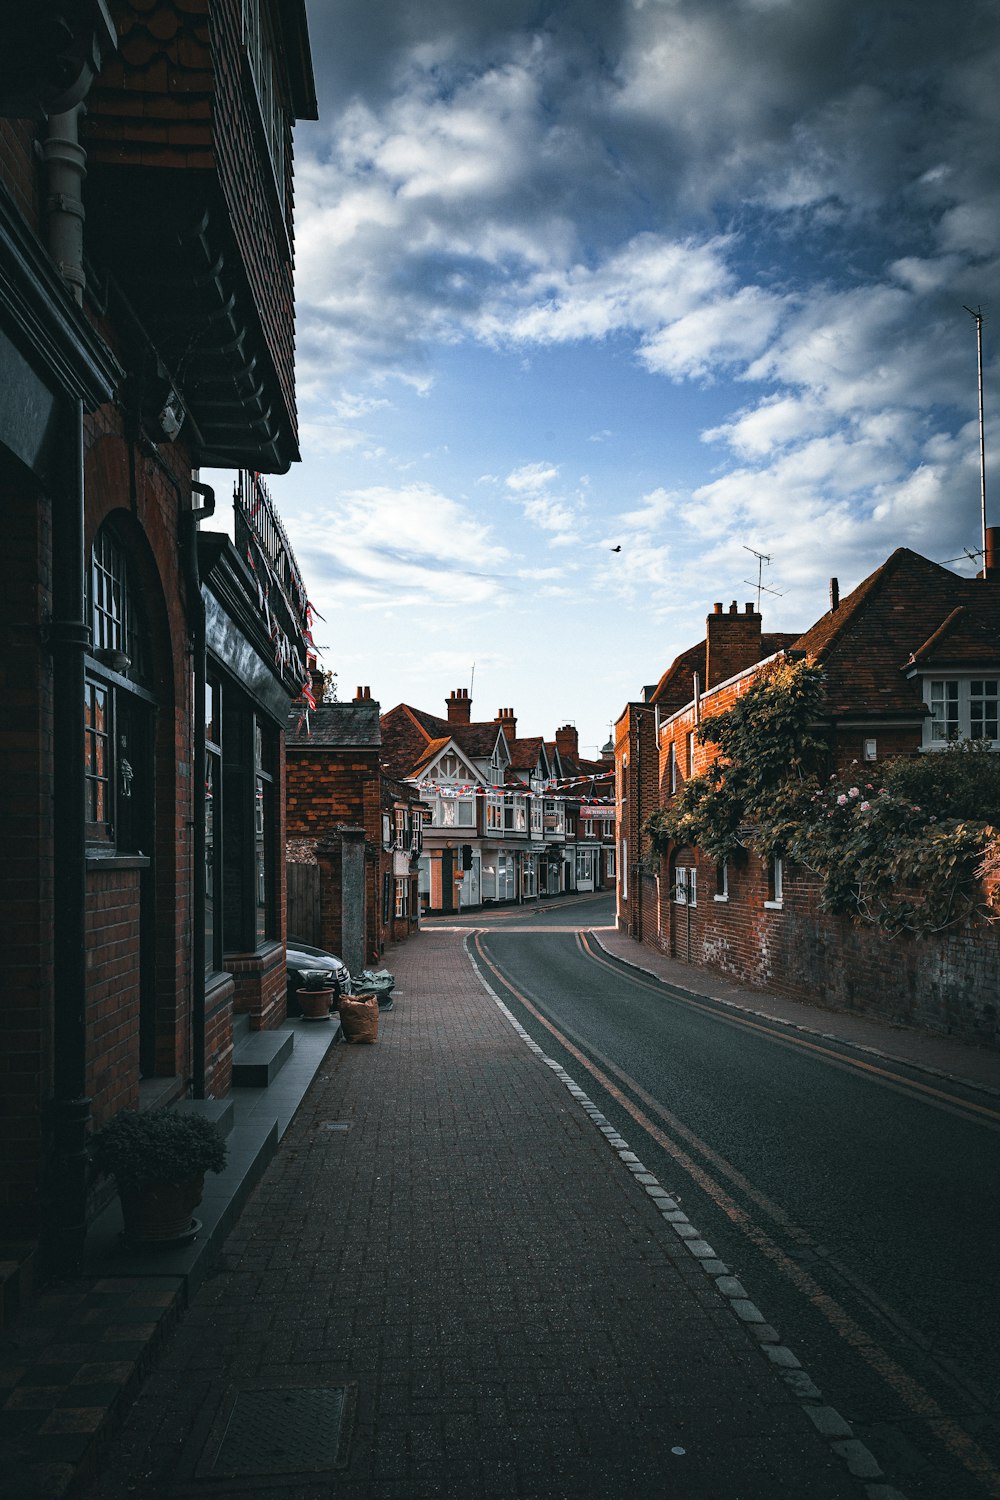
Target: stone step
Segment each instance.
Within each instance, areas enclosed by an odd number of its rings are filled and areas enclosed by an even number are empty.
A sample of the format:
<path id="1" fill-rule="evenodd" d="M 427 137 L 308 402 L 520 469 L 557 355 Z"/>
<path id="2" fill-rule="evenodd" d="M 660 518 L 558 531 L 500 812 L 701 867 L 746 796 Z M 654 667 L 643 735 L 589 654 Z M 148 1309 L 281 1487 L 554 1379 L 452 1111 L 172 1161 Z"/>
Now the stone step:
<path id="1" fill-rule="evenodd" d="M 291 1055 L 294 1047 L 294 1034 L 291 1030 L 279 1029 L 254 1032 L 235 1047 L 233 1062 L 233 1087 L 248 1088 L 268 1087 L 273 1081 Z"/>
<path id="2" fill-rule="evenodd" d="M 233 1127 L 235 1114 L 232 1098 L 220 1099 L 207 1098 L 202 1100 L 186 1099 L 179 1101 L 175 1106 L 176 1112 L 196 1115 L 211 1120 L 217 1127 L 224 1137 L 229 1135 Z"/>

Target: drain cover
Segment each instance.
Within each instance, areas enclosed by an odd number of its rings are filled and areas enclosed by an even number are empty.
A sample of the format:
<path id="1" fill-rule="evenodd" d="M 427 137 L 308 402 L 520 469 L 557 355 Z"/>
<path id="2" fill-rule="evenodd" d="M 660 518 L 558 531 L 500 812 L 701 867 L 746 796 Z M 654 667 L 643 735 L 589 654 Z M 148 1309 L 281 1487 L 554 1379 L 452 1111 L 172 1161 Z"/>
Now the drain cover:
<path id="1" fill-rule="evenodd" d="M 329 1121 L 325 1122 L 321 1122 L 320 1128 L 333 1132 L 346 1132 L 350 1130 L 353 1122 L 349 1121 Z"/>
<path id="2" fill-rule="evenodd" d="M 202 1477 L 236 1477 L 324 1471 L 343 1468 L 347 1462 L 355 1388 L 353 1384 L 328 1387 L 253 1387 L 228 1390 L 196 1473 Z"/>

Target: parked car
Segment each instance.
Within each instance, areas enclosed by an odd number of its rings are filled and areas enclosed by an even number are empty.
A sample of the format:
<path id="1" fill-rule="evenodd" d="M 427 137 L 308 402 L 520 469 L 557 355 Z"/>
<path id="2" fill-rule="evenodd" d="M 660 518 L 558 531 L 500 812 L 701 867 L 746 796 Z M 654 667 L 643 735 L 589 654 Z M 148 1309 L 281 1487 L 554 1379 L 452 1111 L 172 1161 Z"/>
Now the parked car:
<path id="1" fill-rule="evenodd" d="M 295 993 L 303 984 L 308 975 L 324 975 L 328 980 L 330 987 L 335 989 L 338 996 L 351 994 L 351 980 L 349 970 L 341 958 L 326 951 L 289 938 L 286 948 L 286 971 L 288 1015 L 296 1015 L 301 1012 Z"/>

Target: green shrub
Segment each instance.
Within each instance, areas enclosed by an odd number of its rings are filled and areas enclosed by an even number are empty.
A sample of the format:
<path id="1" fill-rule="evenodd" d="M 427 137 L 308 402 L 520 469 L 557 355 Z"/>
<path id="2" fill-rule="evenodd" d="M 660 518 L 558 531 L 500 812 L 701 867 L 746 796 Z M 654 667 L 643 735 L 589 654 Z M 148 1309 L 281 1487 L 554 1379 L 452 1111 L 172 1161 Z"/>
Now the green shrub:
<path id="1" fill-rule="evenodd" d="M 122 1111 L 97 1130 L 91 1138 L 91 1154 L 94 1165 L 100 1173 L 114 1177 L 120 1192 L 135 1190 L 152 1181 L 176 1183 L 209 1171 L 220 1172 L 225 1168 L 227 1146 L 213 1123 L 198 1115 L 181 1113 L 168 1108 L 141 1113 Z"/>

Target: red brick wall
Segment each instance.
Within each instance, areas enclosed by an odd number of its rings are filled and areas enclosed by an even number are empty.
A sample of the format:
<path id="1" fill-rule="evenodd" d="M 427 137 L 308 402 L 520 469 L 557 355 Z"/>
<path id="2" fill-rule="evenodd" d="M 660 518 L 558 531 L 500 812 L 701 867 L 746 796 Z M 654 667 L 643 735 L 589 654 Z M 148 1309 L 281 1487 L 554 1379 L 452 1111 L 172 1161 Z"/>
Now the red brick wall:
<path id="1" fill-rule="evenodd" d="M 99 1123 L 123 1108 L 135 1107 L 138 1101 L 139 981 L 140 928 L 138 888 L 140 871 L 113 868 L 88 875 L 87 934 L 87 1077 L 95 1121 Z"/>
<path id="2" fill-rule="evenodd" d="M 996 987 L 1000 964 L 1000 923 L 958 927 L 931 939 L 904 934 L 890 939 L 870 925 L 823 913 L 818 909 L 819 881 L 810 872 L 786 863 L 781 909 L 767 908 L 766 868 L 753 853 L 730 865 L 728 901 L 714 900 L 716 864 L 691 850 L 679 850 L 661 864 L 661 935 L 646 934 L 650 946 L 755 988 L 789 995 L 835 1010 L 868 1015 L 994 1047 L 1000 1046 L 1000 998 Z M 671 898 L 672 872 L 676 863 L 694 864 L 698 871 L 698 896 L 695 908 L 678 905 Z"/>
<path id="3" fill-rule="evenodd" d="M 285 954 L 283 941 L 265 944 L 248 954 L 227 953 L 224 958 L 226 968 L 234 977 L 233 1009 L 235 1013 L 249 1015 L 251 1030 L 270 1029 L 281 1025 L 286 1015 L 286 987 Z"/>

